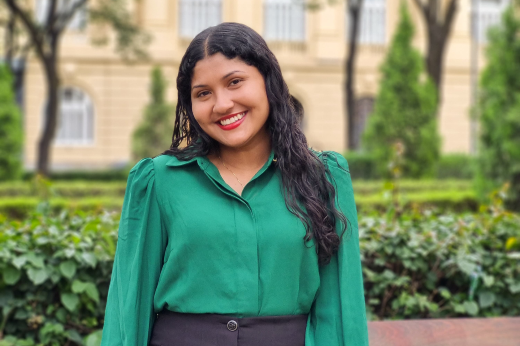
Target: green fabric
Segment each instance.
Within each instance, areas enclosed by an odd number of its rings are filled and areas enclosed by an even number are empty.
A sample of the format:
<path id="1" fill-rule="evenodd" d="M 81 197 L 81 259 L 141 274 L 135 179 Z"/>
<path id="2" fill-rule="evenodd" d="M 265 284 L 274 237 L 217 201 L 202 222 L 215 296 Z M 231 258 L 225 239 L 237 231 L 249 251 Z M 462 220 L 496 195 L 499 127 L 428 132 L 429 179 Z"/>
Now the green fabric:
<path id="1" fill-rule="evenodd" d="M 245 187 L 241 197 L 224 182 L 215 166 L 205 156 L 182 162 L 171 156 L 161 156 L 140 161 L 130 172 L 119 230 L 119 237 L 107 303 L 102 345 L 148 345 L 155 317 L 163 309 L 188 313 L 218 313 L 240 317 L 309 314 L 306 336 L 306 346 L 368 345 L 368 341 L 359 248 L 356 210 L 347 162 L 339 153 L 327 152 L 323 157 L 330 170 L 337 191 L 339 206 L 349 220 L 349 231 L 343 238 L 338 254 L 333 257 L 329 265 L 319 267 L 316 251 L 312 241 L 304 243 L 305 228 L 301 221 L 287 210 L 281 188 L 281 177 L 271 156 L 264 166 Z"/>

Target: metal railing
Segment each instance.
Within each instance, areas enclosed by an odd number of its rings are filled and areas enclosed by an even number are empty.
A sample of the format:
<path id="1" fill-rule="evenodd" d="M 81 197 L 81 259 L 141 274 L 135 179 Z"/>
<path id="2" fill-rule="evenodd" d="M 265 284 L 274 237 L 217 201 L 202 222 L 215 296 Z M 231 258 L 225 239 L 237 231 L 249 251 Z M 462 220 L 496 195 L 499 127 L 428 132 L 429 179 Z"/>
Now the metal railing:
<path id="1" fill-rule="evenodd" d="M 217 25 L 222 22 L 222 0 L 179 0 L 179 25 L 180 37 L 185 38 L 192 38 L 208 27 Z"/>
<path id="2" fill-rule="evenodd" d="M 304 42 L 306 38 L 305 2 L 298 0 L 264 0 L 264 31 L 263 36 L 266 41 Z"/>

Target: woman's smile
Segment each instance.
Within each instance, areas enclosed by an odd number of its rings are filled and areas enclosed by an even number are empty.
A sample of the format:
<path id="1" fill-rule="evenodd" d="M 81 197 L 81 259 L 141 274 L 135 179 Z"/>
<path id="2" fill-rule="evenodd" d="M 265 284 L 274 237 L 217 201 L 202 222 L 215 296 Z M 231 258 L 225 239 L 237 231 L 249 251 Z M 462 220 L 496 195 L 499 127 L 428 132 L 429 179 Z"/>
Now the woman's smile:
<path id="1" fill-rule="evenodd" d="M 217 125 L 218 125 L 224 130 L 229 131 L 227 130 L 232 130 L 238 127 L 245 119 L 247 112 L 248 111 L 244 111 L 244 112 L 232 114 L 224 117 L 220 119 L 217 121 Z"/>

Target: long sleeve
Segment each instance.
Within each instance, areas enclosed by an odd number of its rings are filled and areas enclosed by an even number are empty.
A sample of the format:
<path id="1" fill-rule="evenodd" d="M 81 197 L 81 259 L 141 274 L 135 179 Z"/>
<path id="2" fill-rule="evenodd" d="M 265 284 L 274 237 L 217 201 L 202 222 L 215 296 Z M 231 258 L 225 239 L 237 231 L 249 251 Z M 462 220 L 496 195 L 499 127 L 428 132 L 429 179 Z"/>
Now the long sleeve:
<path id="1" fill-rule="evenodd" d="M 328 152 L 326 160 L 333 179 L 332 183 L 336 186 L 337 202 L 341 210 L 345 215 L 348 221 L 348 228 L 342 239 L 337 255 L 333 256 L 329 265 L 320 267 L 320 287 L 313 303 L 307 325 L 306 340 L 306 346 L 360 346 L 368 345 L 368 336 L 360 256 L 357 215 L 351 180 L 347 162 L 340 154 Z M 342 230 L 339 224 L 336 229 Z"/>
<path id="2" fill-rule="evenodd" d="M 130 171 L 119 228 L 117 248 L 113 268 L 107 302 L 105 320 L 101 345 L 108 346 L 128 346 L 135 345 L 143 346 L 148 344 L 155 316 L 153 304 L 154 296 L 161 270 L 165 246 L 167 239 L 161 223 L 160 213 L 155 191 L 155 183 L 154 164 L 152 159 L 143 159 Z"/>

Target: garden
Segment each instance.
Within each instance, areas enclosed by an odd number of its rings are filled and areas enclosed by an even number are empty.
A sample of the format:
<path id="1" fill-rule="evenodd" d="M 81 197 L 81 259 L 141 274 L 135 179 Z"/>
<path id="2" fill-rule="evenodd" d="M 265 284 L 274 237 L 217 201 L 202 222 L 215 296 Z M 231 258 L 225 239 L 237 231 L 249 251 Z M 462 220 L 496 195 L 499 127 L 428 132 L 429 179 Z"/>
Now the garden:
<path id="1" fill-rule="evenodd" d="M 440 153 L 440 140 L 436 131 L 437 95 L 431 81 L 424 77 L 422 58 L 412 46 L 413 27 L 406 11 L 402 9 L 402 19 L 381 70 L 382 81 L 375 108 L 365 134 L 363 151 L 343 153 L 349 162 L 357 208 L 367 316 L 370 321 L 435 318 L 520 316 L 520 136 L 520 80 L 514 77 L 520 75 L 520 21 L 511 10 L 504 15 L 503 26 L 492 31 L 488 55 L 489 62 L 481 77 L 481 96 L 478 103 L 481 129 L 479 155 Z M 87 172 L 52 172 L 47 176 L 22 171 L 20 156 L 12 154 L 21 151 L 21 129 L 16 123 L 20 116 L 13 104 L 9 72 L 3 66 L 0 71 L 0 205 L 0 346 L 63 345 L 99 346 L 112 267 L 117 244 L 119 216 L 124 198 L 128 169 Z M 164 102 L 164 81 L 159 68 L 152 72 L 152 101 L 132 140 L 135 158 L 152 155 L 169 144 L 153 142 L 157 138 L 169 138 L 162 132 L 171 126 L 170 119 L 172 107 Z"/>

